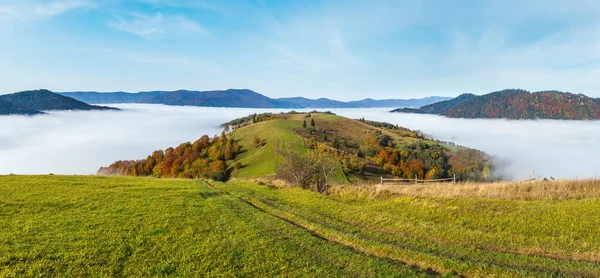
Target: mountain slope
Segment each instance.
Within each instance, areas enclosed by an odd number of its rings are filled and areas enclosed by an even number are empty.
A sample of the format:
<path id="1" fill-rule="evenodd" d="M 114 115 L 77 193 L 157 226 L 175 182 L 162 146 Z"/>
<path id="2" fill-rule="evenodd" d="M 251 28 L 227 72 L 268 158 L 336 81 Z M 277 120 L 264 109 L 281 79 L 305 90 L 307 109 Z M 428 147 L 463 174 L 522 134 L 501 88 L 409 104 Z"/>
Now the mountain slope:
<path id="1" fill-rule="evenodd" d="M 26 91 L 5 95 L 0 95 L 0 101 L 8 102 L 16 106 L 23 107 L 32 110 L 44 111 L 55 110 L 118 110 L 118 109 L 109 107 L 89 105 L 89 104 L 64 96 L 52 92 L 47 90 L 33 90 L 31 91 Z"/>
<path id="2" fill-rule="evenodd" d="M 460 103 L 476 97 L 475 95 L 471 94 L 464 94 L 452 99 L 439 102 L 423 106 L 417 109 L 413 108 L 399 108 L 391 111 L 394 112 L 418 113 L 423 114 L 436 114 L 441 115 L 445 113 Z"/>
<path id="3" fill-rule="evenodd" d="M 152 92 L 143 92 L 137 93 L 117 92 L 104 93 L 96 92 L 72 92 L 58 93 L 61 95 L 73 98 L 80 101 L 87 102 L 85 103 L 104 104 L 131 103 L 142 102 L 147 99 L 157 96 L 169 93 L 165 91 L 154 91 Z"/>
<path id="4" fill-rule="evenodd" d="M 343 102 L 329 99 L 328 98 L 310 99 L 302 97 L 294 97 L 290 98 L 278 98 L 278 100 L 293 103 L 305 108 L 354 108 L 359 106 L 349 106 L 348 103 Z"/>
<path id="5" fill-rule="evenodd" d="M 230 89 L 228 90 L 202 91 L 179 90 L 177 91 L 152 91 L 135 93 L 117 92 L 106 93 L 92 92 L 65 92 L 60 94 L 66 96 L 88 103 L 104 104 L 115 103 L 145 103 L 175 105 L 229 107 L 264 108 L 360 108 L 383 107 L 418 107 L 440 101 L 450 99 L 443 97 L 428 97 L 420 99 L 389 99 L 381 100 L 367 99 L 356 101 L 344 102 L 325 98 L 315 99 L 310 99 L 302 97 L 281 98 L 273 99 L 247 89 Z"/>
<path id="6" fill-rule="evenodd" d="M 145 103 L 173 105 L 201 106 L 206 107 L 232 107 L 255 108 L 302 108 L 302 106 L 287 102 L 273 99 L 267 97 L 250 90 L 244 89 L 239 90 L 235 89 L 230 89 L 223 91 L 210 91 L 202 92 L 181 90 L 158 95 L 141 101 Z"/>
<path id="7" fill-rule="evenodd" d="M 278 98 L 281 100 L 298 104 L 306 108 L 377 108 L 400 107 L 419 107 L 441 101 L 448 100 L 451 98 L 433 96 L 419 99 L 387 99 L 377 100 L 369 98 L 357 101 L 353 101 L 345 102 L 333 100 L 327 98 L 309 99 L 301 97 L 289 98 Z"/>
<path id="8" fill-rule="evenodd" d="M 397 109 L 392 112 L 399 112 L 433 114 L 442 115 L 453 118 L 496 118 L 519 119 L 562 119 L 577 120 L 600 119 L 600 103 L 599 99 L 591 98 L 581 94 L 575 94 L 556 91 L 543 91 L 531 93 L 524 90 L 508 89 L 480 96 L 465 94 L 449 101 L 442 102 L 423 107 L 420 109 Z"/>
<path id="9" fill-rule="evenodd" d="M 43 114 L 43 112 L 14 105 L 14 104 L 0 100 L 0 115 L 34 115 Z"/>
<path id="10" fill-rule="evenodd" d="M 431 97 L 427 97 L 418 99 L 386 99 L 376 100 L 369 98 L 363 100 L 357 101 L 351 101 L 347 103 L 350 105 L 355 105 L 358 107 L 371 108 L 371 107 L 375 108 L 378 107 L 382 108 L 397 107 L 412 107 L 416 108 L 435 103 L 452 99 L 448 97 L 430 96 Z"/>

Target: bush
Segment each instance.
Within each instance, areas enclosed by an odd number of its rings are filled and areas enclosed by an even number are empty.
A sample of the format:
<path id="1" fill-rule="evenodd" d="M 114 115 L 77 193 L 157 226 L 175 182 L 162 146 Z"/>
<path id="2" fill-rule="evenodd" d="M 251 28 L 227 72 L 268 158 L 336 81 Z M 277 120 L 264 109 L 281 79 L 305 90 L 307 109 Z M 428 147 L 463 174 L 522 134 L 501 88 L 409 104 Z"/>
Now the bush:
<path id="1" fill-rule="evenodd" d="M 215 181 L 219 181 L 224 182 L 227 180 L 227 176 L 225 172 L 219 171 L 220 172 L 215 172 L 210 175 L 210 178 Z"/>
<path id="2" fill-rule="evenodd" d="M 276 178 L 286 181 L 292 184 L 297 185 L 304 189 L 311 189 L 321 193 L 327 193 L 329 188 L 329 179 L 330 177 L 338 166 L 335 162 L 322 157 L 315 157 L 308 155 L 300 155 L 293 151 L 282 153 L 283 161 L 276 171 Z"/>

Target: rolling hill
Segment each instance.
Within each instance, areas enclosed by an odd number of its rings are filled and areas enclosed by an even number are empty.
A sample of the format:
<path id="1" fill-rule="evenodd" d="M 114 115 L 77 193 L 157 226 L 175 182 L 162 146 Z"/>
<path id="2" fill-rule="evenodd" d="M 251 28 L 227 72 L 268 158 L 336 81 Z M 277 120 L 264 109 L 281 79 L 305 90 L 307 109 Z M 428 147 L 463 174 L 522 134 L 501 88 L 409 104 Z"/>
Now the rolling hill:
<path id="1" fill-rule="evenodd" d="M 330 113 L 287 113 L 275 114 L 265 113 L 234 120 L 224 125 L 234 130 L 229 134 L 223 133 L 220 137 L 210 138 L 206 135 L 194 142 L 183 143 L 176 147 L 154 152 L 143 160 L 132 160 L 118 161 L 107 167 L 101 168 L 98 173 L 105 175 L 121 175 L 190 178 L 212 178 L 216 180 L 225 180 L 229 177 L 240 178 L 273 177 L 285 159 L 285 153 L 291 152 L 303 155 L 319 155 L 335 162 L 337 166 L 331 177 L 334 183 L 358 182 L 368 180 L 377 181 L 382 177 L 394 177 L 426 179 L 449 178 L 456 176 L 458 180 L 486 180 L 491 178 L 490 174 L 494 167 L 490 158 L 483 152 L 427 138 L 421 133 L 390 124 L 364 120 L 353 120 Z"/>
<path id="2" fill-rule="evenodd" d="M 420 99 L 389 99 L 381 100 L 367 99 L 356 101 L 344 102 L 325 98 L 315 99 L 310 99 L 301 97 L 283 98 L 270 98 L 250 90 L 244 89 L 230 89 L 226 90 L 202 91 L 176 90 L 178 91 L 154 91 L 134 93 L 120 92 L 108 92 L 104 93 L 96 92 L 65 92 L 60 94 L 66 96 L 88 103 L 100 104 L 129 103 L 146 103 L 172 105 L 181 105 L 215 107 L 272 108 L 362 108 L 385 107 L 418 107 L 440 101 L 450 99 L 443 97 L 428 97 Z"/>
<path id="3" fill-rule="evenodd" d="M 14 114 L 27 115 L 42 114 L 41 111 L 64 110 L 117 110 L 119 109 L 109 107 L 92 105 L 64 96 L 52 92 L 47 90 L 33 90 L 31 91 L 25 91 L 12 94 L 0 95 L 0 114 Z"/>
<path id="4" fill-rule="evenodd" d="M 581 94 L 576 94 L 554 91 L 529 92 L 524 90 L 509 89 L 480 96 L 465 94 L 451 100 L 439 102 L 416 109 L 399 108 L 391 112 L 417 113 L 441 115 L 453 118 L 495 118 L 518 119 L 551 119 L 574 120 L 585 120 L 600 119 L 600 99 L 591 98 Z"/>

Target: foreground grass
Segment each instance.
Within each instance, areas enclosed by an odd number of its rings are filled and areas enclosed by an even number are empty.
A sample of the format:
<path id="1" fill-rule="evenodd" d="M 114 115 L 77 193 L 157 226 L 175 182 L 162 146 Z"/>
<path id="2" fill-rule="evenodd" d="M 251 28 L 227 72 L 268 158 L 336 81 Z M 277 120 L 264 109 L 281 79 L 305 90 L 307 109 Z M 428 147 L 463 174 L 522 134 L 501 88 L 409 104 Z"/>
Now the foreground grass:
<path id="1" fill-rule="evenodd" d="M 397 276 L 432 275 L 394 260 L 378 258 L 358 252 L 337 243 L 325 240 L 300 227 L 268 214 L 233 196 L 216 189 L 203 182 L 144 178 L 33 176 L 1 176 L 0 182 L 0 277 L 47 276 L 204 276 Z"/>
<path id="2" fill-rule="evenodd" d="M 600 260 L 600 198 L 561 200 L 500 200 L 466 197 L 456 199 L 372 194 L 368 191 L 340 189 L 328 196 L 294 188 L 275 188 L 250 182 L 234 181 L 227 183 L 141 178 L 54 176 L 2 176 L 0 183 L 0 276 L 263 276 L 365 276 L 407 276 L 454 275 L 477 276 L 600 276 Z"/>
<path id="3" fill-rule="evenodd" d="M 227 184 L 216 184 L 224 190 L 255 203 L 267 211 L 298 223 L 324 237 L 375 255 L 418 265 L 423 268 L 429 267 L 441 273 L 455 272 L 469 276 L 495 275 L 508 276 L 600 276 L 600 217 L 596 212 L 600 210 L 600 200 L 596 198 L 560 201 L 550 200 L 525 201 L 515 200 L 494 200 L 478 198 L 427 198 L 403 196 L 383 196 L 375 197 L 345 190 L 336 193 L 332 196 L 320 196 L 314 193 L 292 188 L 275 189 L 246 182 L 231 182 Z"/>

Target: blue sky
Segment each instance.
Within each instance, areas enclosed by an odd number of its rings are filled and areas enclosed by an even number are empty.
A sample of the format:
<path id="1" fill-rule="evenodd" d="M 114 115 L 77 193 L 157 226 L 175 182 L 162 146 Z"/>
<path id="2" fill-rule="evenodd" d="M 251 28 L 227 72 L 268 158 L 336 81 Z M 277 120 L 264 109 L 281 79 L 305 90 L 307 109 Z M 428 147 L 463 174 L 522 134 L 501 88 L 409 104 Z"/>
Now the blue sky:
<path id="1" fill-rule="evenodd" d="M 188 89 L 197 90 L 248 88 L 272 97 L 303 96 L 312 98 L 325 97 L 347 100 L 367 98 L 407 98 L 433 95 L 454 96 L 467 92 L 481 94 L 506 88 L 521 88 L 529 90 L 556 89 L 600 97 L 600 4 L 596 1 L 466 1 L 396 1 L 293 1 L 241 0 L 237 1 L 147 0 L 130 1 L 108 0 L 58 0 L 52 1 L 0 0 L 0 94 L 39 87 L 59 91 L 89 90 L 106 91 L 131 91 Z"/>

